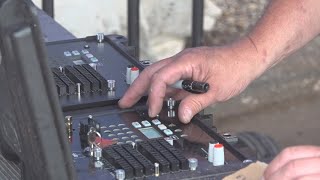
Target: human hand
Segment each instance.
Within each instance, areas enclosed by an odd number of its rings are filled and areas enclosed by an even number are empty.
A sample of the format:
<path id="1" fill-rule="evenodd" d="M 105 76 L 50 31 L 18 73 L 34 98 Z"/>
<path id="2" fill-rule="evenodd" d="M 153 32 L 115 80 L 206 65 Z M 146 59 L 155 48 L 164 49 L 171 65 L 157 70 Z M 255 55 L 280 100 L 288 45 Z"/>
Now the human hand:
<path id="1" fill-rule="evenodd" d="M 120 108 L 127 108 L 133 105 L 149 90 L 148 102 L 149 108 L 149 116 L 154 117 L 160 112 L 163 104 L 163 100 L 167 97 L 172 97 L 177 100 L 182 100 L 180 104 L 178 112 L 180 120 L 184 123 L 188 123 L 194 115 L 211 104 L 218 102 L 225 101 L 238 94 L 254 79 L 263 72 L 266 68 L 262 66 L 263 63 L 258 61 L 261 59 L 257 54 L 256 50 L 249 40 L 244 39 L 229 46 L 219 47 L 203 47 L 187 49 L 172 57 L 158 62 L 146 68 L 133 83 L 123 97 L 119 102 Z M 210 88 L 208 92 L 203 94 L 192 94 L 185 91 L 171 88 L 169 86 L 182 79 L 193 79 L 191 80 L 206 82 L 210 84 Z"/>
<path id="2" fill-rule="evenodd" d="M 320 179 L 320 147 L 312 146 L 297 146 L 295 147 L 291 147 L 284 150 L 271 162 L 267 168 L 264 173 L 264 180 L 285 180 L 290 179 L 299 180 Z"/>

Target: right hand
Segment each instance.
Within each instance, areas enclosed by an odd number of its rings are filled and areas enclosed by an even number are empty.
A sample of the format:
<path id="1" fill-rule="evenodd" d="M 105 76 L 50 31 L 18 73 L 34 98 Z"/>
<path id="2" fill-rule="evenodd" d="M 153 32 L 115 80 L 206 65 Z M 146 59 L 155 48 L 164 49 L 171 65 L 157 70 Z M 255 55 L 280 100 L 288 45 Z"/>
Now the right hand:
<path id="1" fill-rule="evenodd" d="M 177 100 L 182 100 L 180 104 L 178 113 L 181 122 L 188 123 L 194 115 L 213 103 L 225 101 L 238 94 L 244 90 L 248 84 L 263 72 L 266 68 L 263 62 L 259 57 L 254 47 L 248 39 L 244 39 L 229 46 L 219 47 L 203 47 L 187 49 L 170 58 L 158 62 L 146 68 L 133 83 L 123 97 L 119 102 L 120 108 L 128 108 L 135 104 L 148 90 L 149 92 L 148 100 L 149 110 L 149 117 L 155 117 L 161 111 L 163 100 L 167 97 L 172 97 Z M 192 94 L 182 90 L 178 90 L 168 87 L 177 81 L 183 79 L 193 79 L 191 80 L 206 82 L 210 84 L 210 88 L 208 92 L 203 94 Z"/>

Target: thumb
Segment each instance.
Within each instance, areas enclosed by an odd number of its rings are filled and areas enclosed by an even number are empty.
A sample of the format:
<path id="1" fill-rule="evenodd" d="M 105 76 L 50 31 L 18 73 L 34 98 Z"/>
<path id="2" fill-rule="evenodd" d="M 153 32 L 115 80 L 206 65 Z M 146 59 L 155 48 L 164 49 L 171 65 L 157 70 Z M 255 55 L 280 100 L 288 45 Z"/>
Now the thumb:
<path id="1" fill-rule="evenodd" d="M 208 92 L 205 94 L 191 94 L 184 98 L 181 102 L 179 106 L 179 110 L 178 112 L 180 120 L 183 123 L 189 123 L 195 114 L 199 113 L 200 111 L 209 106 L 209 105 L 214 103 L 214 98 L 212 93 Z"/>

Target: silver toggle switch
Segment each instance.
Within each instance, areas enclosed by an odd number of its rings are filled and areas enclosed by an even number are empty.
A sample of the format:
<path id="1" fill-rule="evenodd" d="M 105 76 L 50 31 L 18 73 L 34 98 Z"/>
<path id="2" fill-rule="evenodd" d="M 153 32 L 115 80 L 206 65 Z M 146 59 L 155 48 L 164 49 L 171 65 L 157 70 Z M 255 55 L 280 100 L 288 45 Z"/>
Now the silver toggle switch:
<path id="1" fill-rule="evenodd" d="M 168 110 L 169 109 L 174 109 L 175 105 L 175 100 L 173 98 L 169 98 L 167 101 Z"/>
<path id="2" fill-rule="evenodd" d="M 96 161 L 100 161 L 102 156 L 102 149 L 100 147 L 96 146 L 97 147 L 94 147 L 93 151 L 93 155 Z"/>
<path id="3" fill-rule="evenodd" d="M 63 67 L 61 66 L 59 66 L 59 69 L 62 74 L 63 72 Z"/>
<path id="4" fill-rule="evenodd" d="M 175 117 L 175 110 L 170 110 L 172 109 L 168 110 L 168 117 L 172 118 Z"/>
<path id="5" fill-rule="evenodd" d="M 77 93 L 80 94 L 81 92 L 81 83 L 79 83 L 75 84 L 77 85 Z"/>
<path id="6" fill-rule="evenodd" d="M 195 171 L 198 165 L 198 160 L 195 158 L 190 158 L 188 159 L 189 165 L 189 167 L 191 171 Z"/>
<path id="7" fill-rule="evenodd" d="M 160 168 L 159 163 L 154 163 L 155 172 L 155 176 L 158 177 L 160 174 Z"/>
<path id="8" fill-rule="evenodd" d="M 102 33 L 98 33 L 96 36 L 97 41 L 100 43 L 102 43 L 104 40 L 104 34 Z"/>
<path id="9" fill-rule="evenodd" d="M 115 170 L 115 175 L 117 180 L 124 180 L 125 178 L 125 171 L 122 169 L 119 169 Z"/>
<path id="10" fill-rule="evenodd" d="M 115 86 L 116 81 L 114 80 L 107 80 L 107 84 L 109 92 L 110 91 L 114 91 L 115 89 L 116 84 Z"/>

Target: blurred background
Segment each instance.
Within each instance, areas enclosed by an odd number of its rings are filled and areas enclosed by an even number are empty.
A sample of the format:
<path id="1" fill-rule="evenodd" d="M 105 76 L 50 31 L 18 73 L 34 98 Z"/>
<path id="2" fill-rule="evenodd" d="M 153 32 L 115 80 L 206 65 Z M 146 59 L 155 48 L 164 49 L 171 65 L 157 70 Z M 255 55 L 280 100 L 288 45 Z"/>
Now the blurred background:
<path id="1" fill-rule="evenodd" d="M 320 60 L 320 39 L 316 38 L 302 49 L 290 56 L 256 80 L 240 95 L 226 102 L 207 108 L 206 112 L 214 114 L 214 122 L 219 131 L 228 132 L 254 131 L 266 134 L 274 138 L 281 148 L 294 145 L 309 144 L 320 145 L 319 131 L 320 127 L 320 95 Z M 192 0 L 140 0 L 140 58 L 155 61 L 171 56 L 189 46 L 191 32 Z M 54 18 L 67 29 L 77 37 L 83 37 L 102 32 L 106 34 L 116 33 L 127 36 L 127 0 L 55 0 Z M 235 1 L 217 0 L 205 0 L 204 17 L 205 45 L 224 45 L 246 34 L 259 18 L 268 4 L 268 0 L 239 0 Z M 42 7 L 41 0 L 33 0 L 37 6 Z"/>

